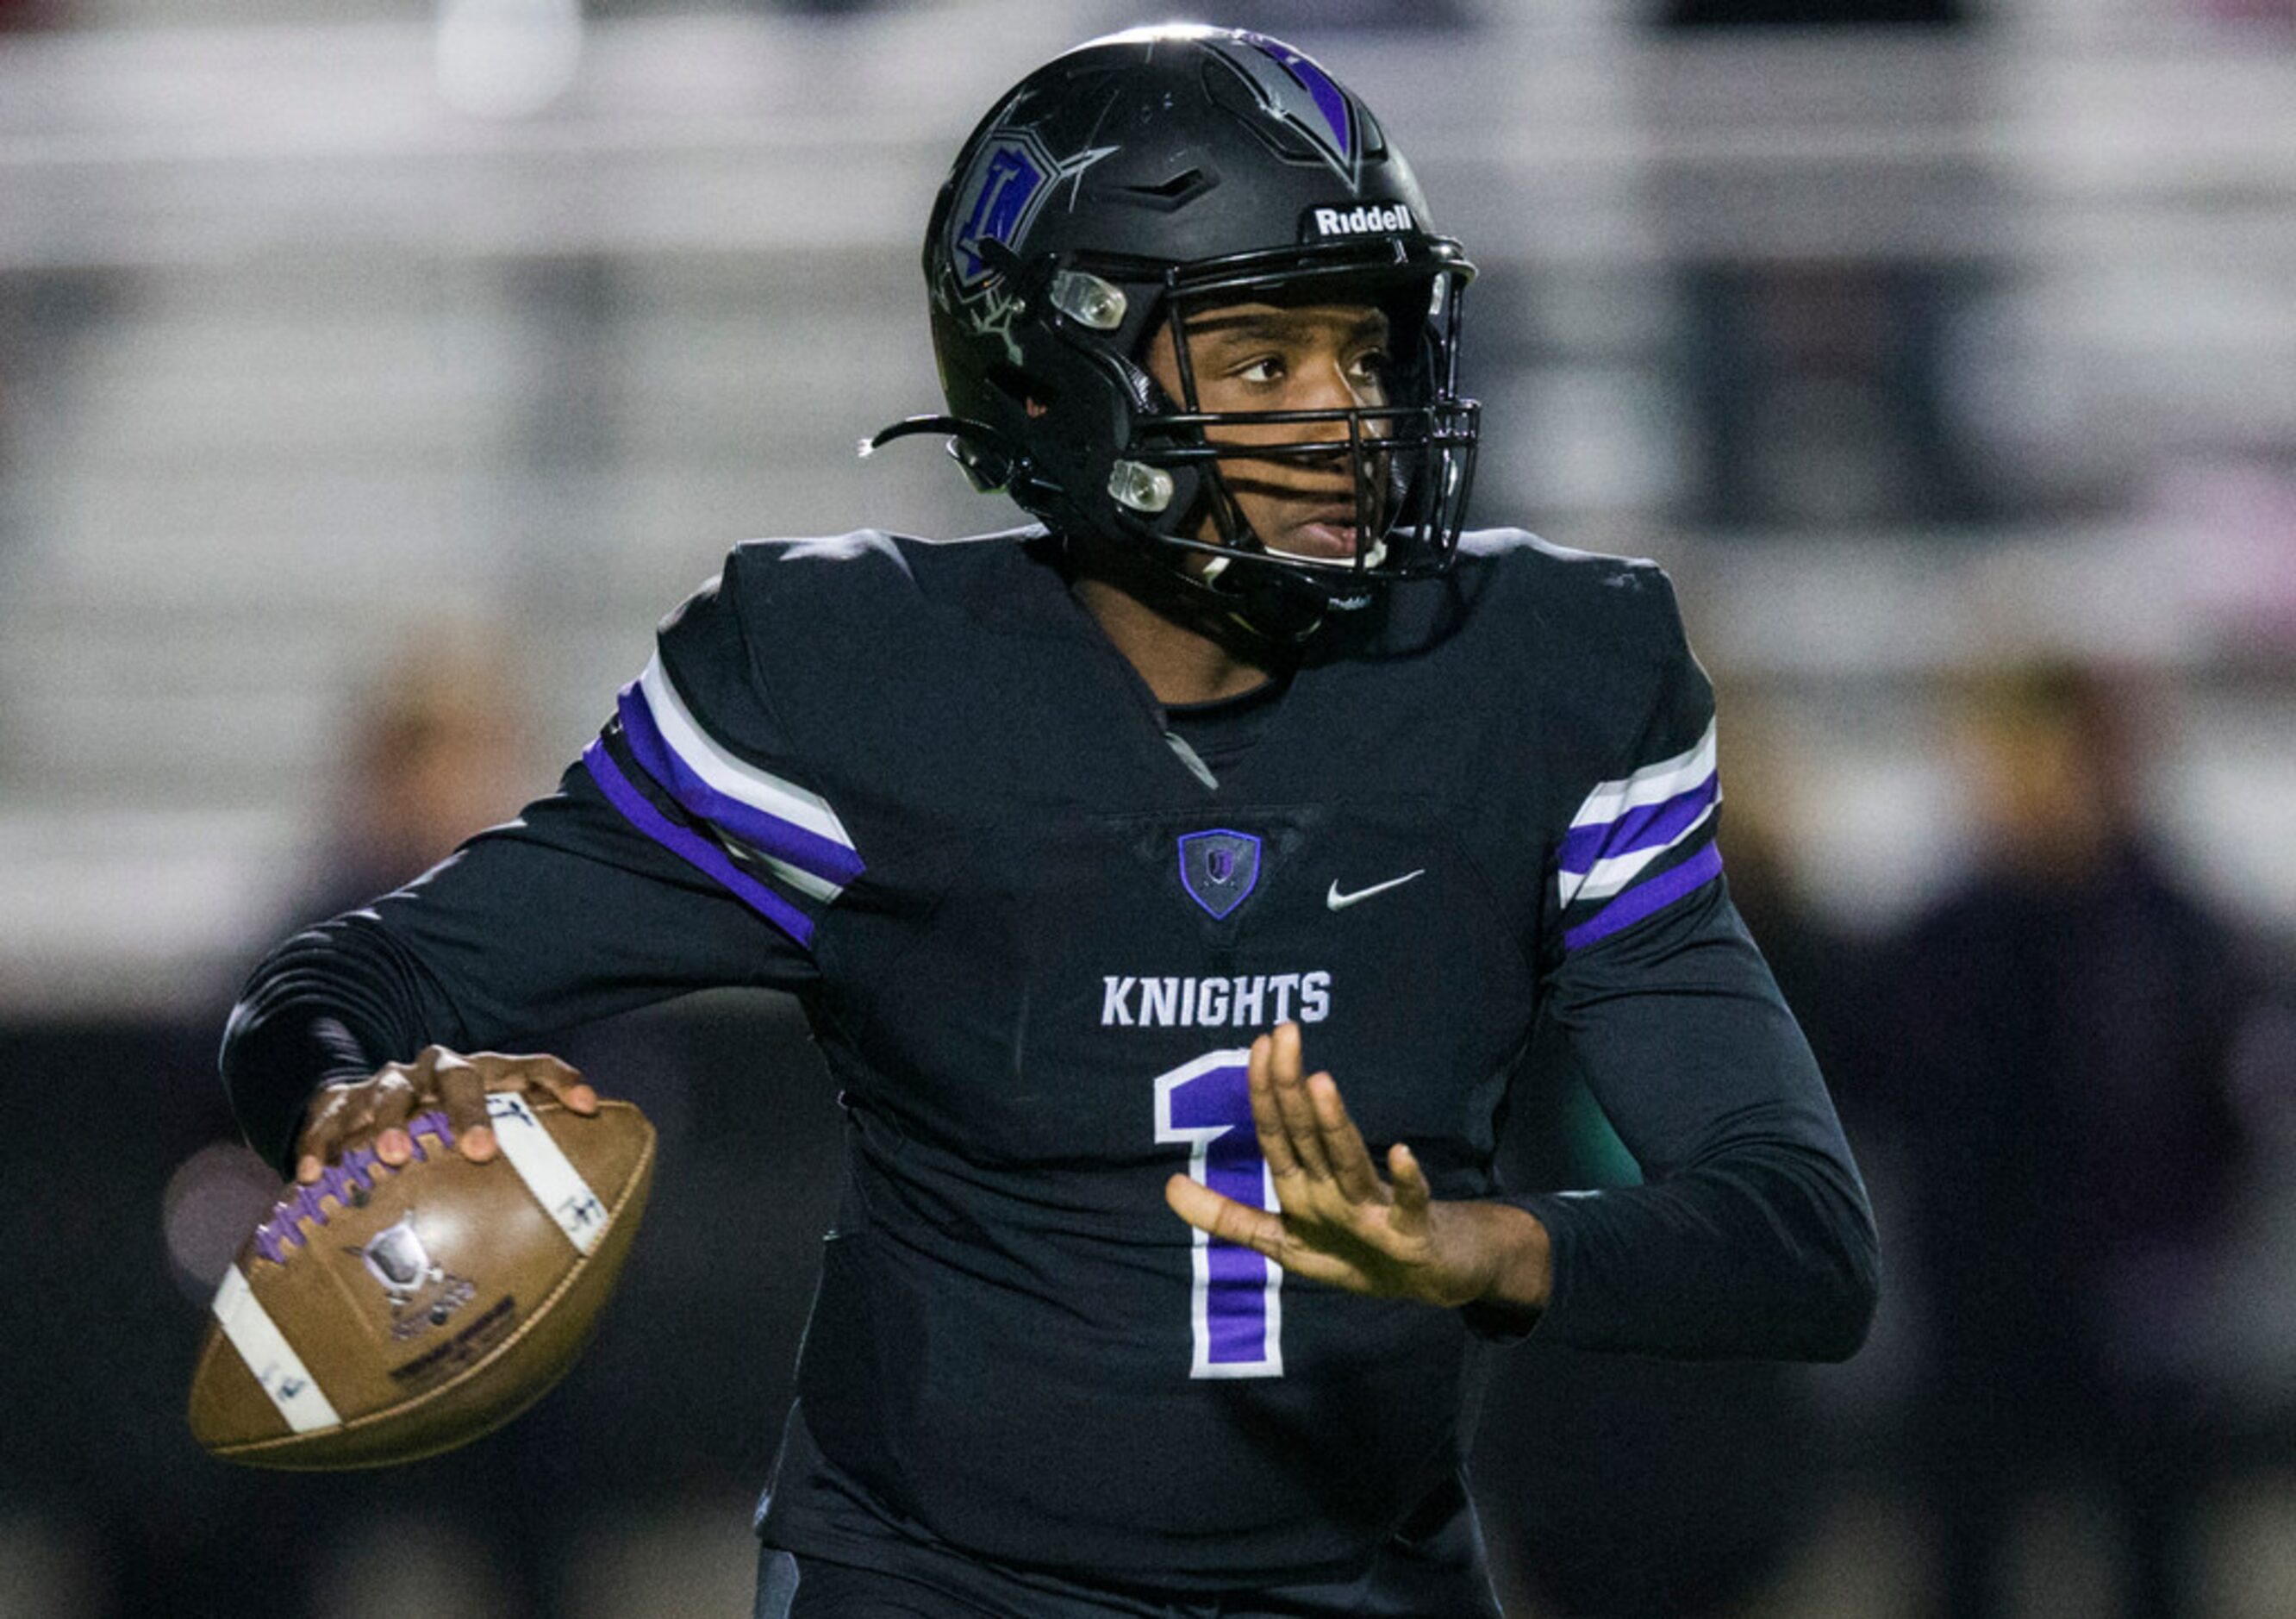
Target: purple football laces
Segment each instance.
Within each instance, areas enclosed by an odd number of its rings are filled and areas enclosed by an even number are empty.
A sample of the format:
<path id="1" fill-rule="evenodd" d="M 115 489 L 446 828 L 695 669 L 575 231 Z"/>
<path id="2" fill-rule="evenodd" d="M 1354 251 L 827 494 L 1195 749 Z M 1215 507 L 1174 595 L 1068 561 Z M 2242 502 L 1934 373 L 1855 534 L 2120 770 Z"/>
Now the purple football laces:
<path id="1" fill-rule="evenodd" d="M 258 1251 L 273 1263 L 285 1264 L 288 1247 L 303 1248 L 309 1241 L 301 1227 L 305 1220 L 323 1228 L 330 1222 L 323 1200 L 332 1198 L 338 1209 L 348 1209 L 358 1200 L 357 1193 L 372 1188 L 377 1171 L 398 1171 L 380 1159 L 370 1146 L 360 1146 L 344 1155 L 339 1163 L 325 1168 L 318 1183 L 297 1188 L 292 1197 L 277 1202 L 269 1218 L 258 1227 L 254 1237 Z M 444 1112 L 433 1109 L 412 1119 L 406 1127 L 414 1144 L 414 1162 L 428 1162 L 430 1156 L 421 1138 L 428 1134 L 443 1148 L 452 1149 L 455 1138 Z"/>

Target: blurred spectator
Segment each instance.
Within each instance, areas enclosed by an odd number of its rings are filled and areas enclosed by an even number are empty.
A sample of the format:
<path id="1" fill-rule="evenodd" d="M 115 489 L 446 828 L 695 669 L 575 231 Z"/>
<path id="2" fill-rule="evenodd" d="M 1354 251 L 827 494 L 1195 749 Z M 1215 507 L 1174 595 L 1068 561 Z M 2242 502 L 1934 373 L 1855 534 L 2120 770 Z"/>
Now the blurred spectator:
<path id="1" fill-rule="evenodd" d="M 2232 1198 L 2239 1148 L 2227 1069 L 2247 999 L 2234 940 L 2162 867 L 2138 822 L 2136 740 L 2127 694 L 2097 672 L 2051 662 L 1973 676 L 1957 694 L 1957 736 L 1980 853 L 1966 880 L 1907 930 L 1874 980 L 1877 1097 L 1895 1119 L 1914 1203 L 1910 1253 L 1926 1304 L 1926 1355 L 1913 1426 L 1932 1522 L 1941 1536 L 1941 1611 L 1956 1619 L 2008 1612 L 2005 1550 L 2037 1491 L 2070 1488 L 2100 1495 L 2117 1528 L 2124 1612 L 2147 1618 L 2193 1612 L 2193 1515 L 2204 1478 L 2200 1319 Z"/>
<path id="2" fill-rule="evenodd" d="M 1724 855 L 1731 899 L 1770 966 L 1831 1086 L 1842 1089 L 1855 1050 L 1852 1035 L 1858 990 L 1868 976 L 1861 951 L 1808 900 L 1791 856 L 1802 770 L 1792 734 L 1757 687 L 1717 670 L 1720 774 L 1725 800 L 1718 841 Z"/>
<path id="3" fill-rule="evenodd" d="M 50 445 L 81 430 L 72 389 L 82 362 L 94 352 L 89 341 L 118 316 L 132 290 L 124 278 L 102 271 L 52 269 L 28 270 L 0 267 L 0 556 L 37 524 L 37 514 L 22 504 L 22 486 L 32 473 L 46 469 Z M 13 29 L 33 26 L 21 11 L 12 21 L 0 0 L 0 37 Z"/>
<path id="4" fill-rule="evenodd" d="M 1990 187 L 1969 151 L 1977 118 L 1969 57 L 1956 43 L 1971 9 L 1960 0 L 1660 0 L 1653 21 L 1679 45 L 1652 55 L 1644 90 L 1645 119 L 1662 155 L 1653 175 L 1659 219 L 1679 267 L 1681 383 L 1689 407 L 1694 473 L 1681 516 L 1693 524 L 1729 529 L 1967 524 L 1988 516 L 1982 472 L 1956 396 L 1956 332 L 1981 287 L 1965 226 Z M 1746 164 L 1741 143 L 1800 147 L 1812 157 L 1835 145 L 1841 107 L 1854 105 L 1893 133 L 1894 147 L 1804 164 Z"/>
<path id="5" fill-rule="evenodd" d="M 298 922 L 331 916 L 401 886 L 441 859 L 468 835 L 512 815 L 545 784 L 515 652 L 500 631 L 481 623 L 416 626 L 392 638 L 389 667 L 358 702 L 341 751 L 345 767 L 329 839 L 318 862 L 313 891 L 296 905 Z"/>
<path id="6" fill-rule="evenodd" d="M 2234 25 L 2255 24 L 2284 29 L 2296 25 L 2296 0 L 2192 0 L 2193 8 L 2203 16 L 2220 20 Z"/>
<path id="7" fill-rule="evenodd" d="M 70 8 L 64 0 L 0 0 L 0 33 L 29 32 L 63 26 L 69 20 Z"/>
<path id="8" fill-rule="evenodd" d="M 1837 263 L 1691 263 L 1681 273 L 1686 320 L 1684 379 L 1693 410 L 1699 470 L 1687 515 L 1700 524 L 1732 528 L 1855 523 L 1961 524 L 1979 521 L 1988 512 L 1972 453 L 1952 407 L 1948 371 L 1951 328 L 1972 292 L 1969 277 L 1947 267 L 1910 262 Z"/>

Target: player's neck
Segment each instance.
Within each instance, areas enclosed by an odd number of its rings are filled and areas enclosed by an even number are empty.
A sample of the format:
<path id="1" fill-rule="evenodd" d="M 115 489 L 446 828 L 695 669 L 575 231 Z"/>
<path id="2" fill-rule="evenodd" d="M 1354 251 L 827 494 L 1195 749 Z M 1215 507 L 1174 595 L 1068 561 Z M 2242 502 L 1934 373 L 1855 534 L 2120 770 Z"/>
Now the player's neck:
<path id="1" fill-rule="evenodd" d="M 1267 682 L 1270 672 L 1205 634 L 1168 619 L 1110 581 L 1085 576 L 1073 581 L 1075 596 L 1161 703 L 1168 706 L 1210 702 L 1243 694 Z"/>

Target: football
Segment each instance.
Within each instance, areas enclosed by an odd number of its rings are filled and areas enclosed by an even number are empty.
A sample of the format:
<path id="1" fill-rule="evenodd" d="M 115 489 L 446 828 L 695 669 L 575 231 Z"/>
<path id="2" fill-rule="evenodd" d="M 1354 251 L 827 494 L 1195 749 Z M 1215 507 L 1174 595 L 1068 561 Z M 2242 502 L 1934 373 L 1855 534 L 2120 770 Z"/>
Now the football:
<path id="1" fill-rule="evenodd" d="M 247 1242 L 219 1288 L 190 1387 L 189 1415 L 193 1435 L 209 1453 L 241 1464 L 287 1469 L 339 1469 L 402 1463 L 455 1447 L 501 1426 L 538 1398 L 570 1368 L 590 1336 L 625 1259 L 652 1185 L 655 1131 L 634 1105 L 606 1100 L 587 1118 L 547 1099 L 504 1090 L 487 1097 L 500 1155 L 477 1164 L 457 1154 L 445 1114 L 430 1111 L 409 1122 L 415 1156 L 394 1170 L 365 1147 L 346 1154 L 315 1186 L 295 1186 Z"/>

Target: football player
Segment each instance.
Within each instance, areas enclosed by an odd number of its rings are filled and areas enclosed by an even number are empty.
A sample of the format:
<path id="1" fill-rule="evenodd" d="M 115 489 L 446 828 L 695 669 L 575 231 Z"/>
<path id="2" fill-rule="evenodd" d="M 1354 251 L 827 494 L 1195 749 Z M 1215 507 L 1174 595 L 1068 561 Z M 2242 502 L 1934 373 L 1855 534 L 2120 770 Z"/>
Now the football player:
<path id="1" fill-rule="evenodd" d="M 403 1158 L 410 1113 L 441 1105 L 480 1158 L 487 1087 L 539 1083 L 584 1108 L 588 1089 L 551 1059 L 457 1056 L 707 985 L 768 984 L 797 994 L 842 1095 L 850 1160 L 760 1533 L 762 1615 L 1495 1613 L 1462 1474 L 1462 1387 L 1479 1335 L 1682 1356 L 1842 1357 L 1859 1344 L 1874 1300 L 1875 1236 L 1821 1078 L 1721 882 L 1711 695 L 1653 564 L 1564 551 L 1509 529 L 1462 535 L 1479 422 L 1455 378 L 1468 264 L 1372 111 L 1298 50 L 1251 32 L 1172 26 L 1112 36 L 1054 59 L 1003 97 L 964 145 L 931 216 L 923 259 L 947 412 L 887 430 L 942 436 L 968 473 L 1034 514 L 1030 528 L 952 544 L 878 532 L 746 545 L 661 628 L 657 653 L 560 789 L 408 888 L 289 941 L 258 970 L 226 1035 L 223 1070 L 252 1138 L 306 1179 L 354 1142 Z M 1586 1075 L 1647 1179 L 1600 1195 L 1507 1196 L 1490 1168 L 1509 1087 L 1552 1084 L 1565 1067 Z"/>

